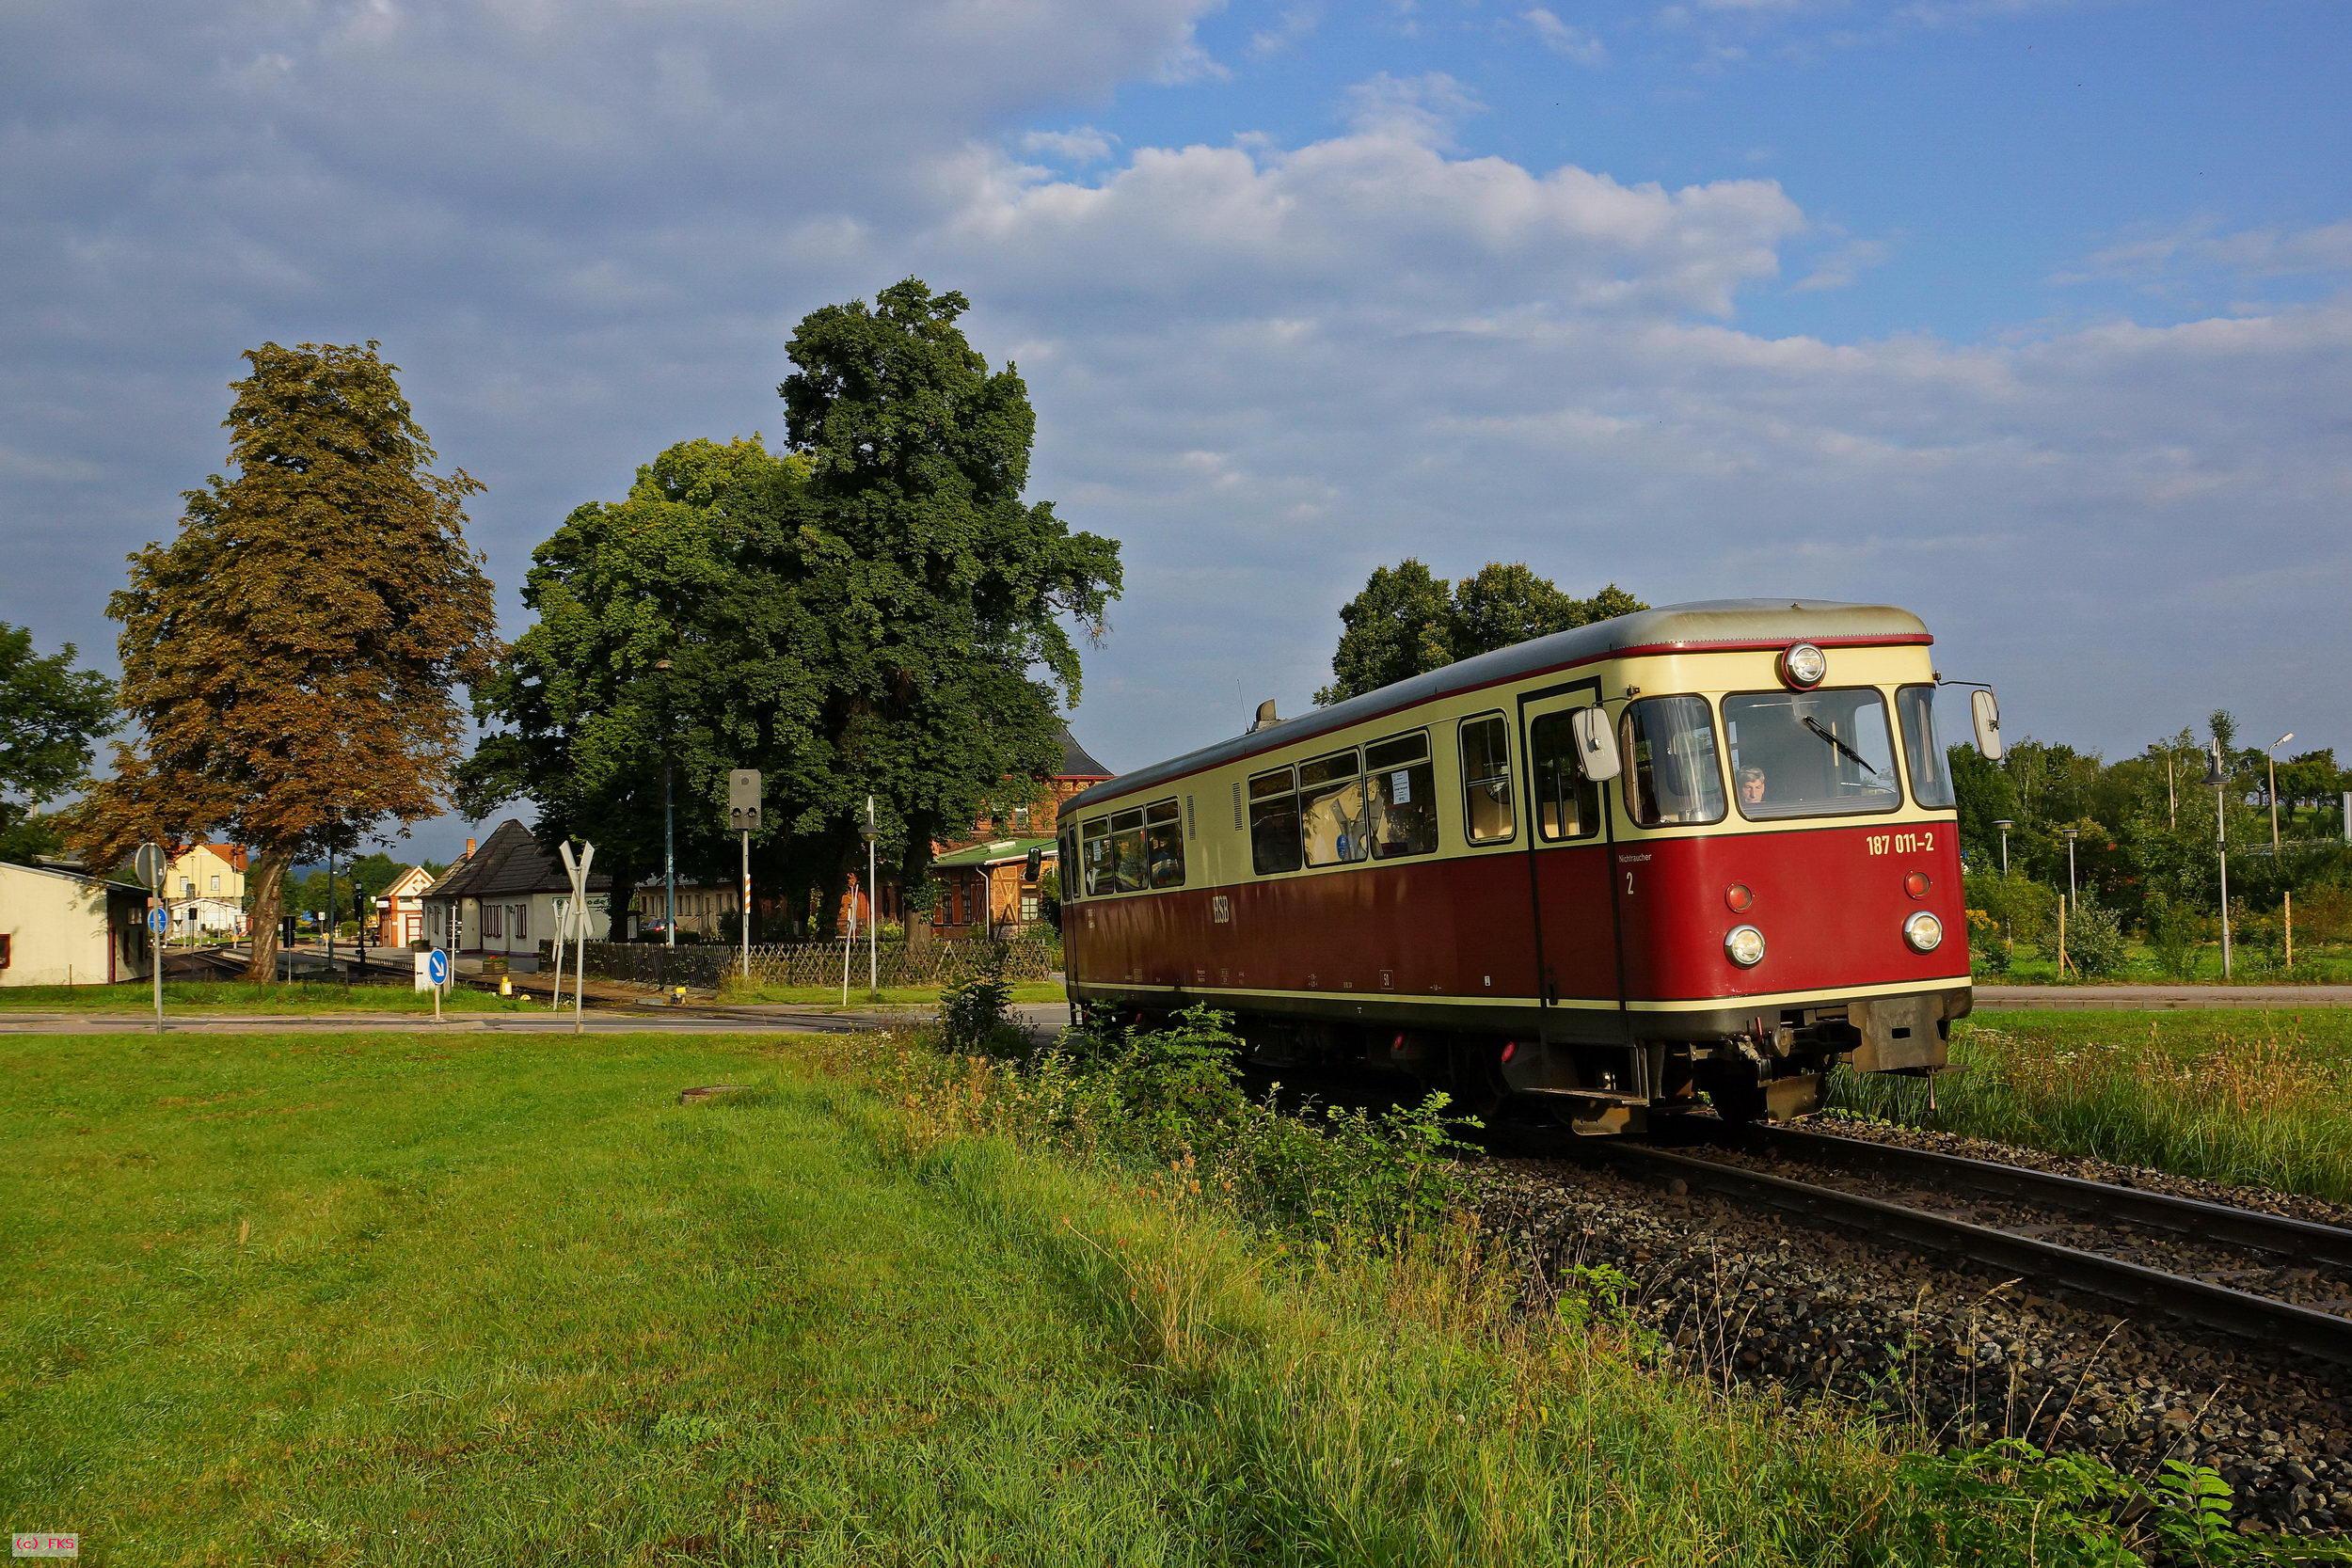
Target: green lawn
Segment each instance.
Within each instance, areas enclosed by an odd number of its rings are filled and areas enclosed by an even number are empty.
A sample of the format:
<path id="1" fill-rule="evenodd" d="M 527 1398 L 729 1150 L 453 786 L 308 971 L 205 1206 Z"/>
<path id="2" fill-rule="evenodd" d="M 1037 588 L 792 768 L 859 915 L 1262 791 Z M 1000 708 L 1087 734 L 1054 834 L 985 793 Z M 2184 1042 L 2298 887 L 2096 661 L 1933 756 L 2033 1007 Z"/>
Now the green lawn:
<path id="1" fill-rule="evenodd" d="M 401 984 L 350 986 L 322 982 L 262 983 L 167 980 L 164 988 L 166 1010 L 185 1009 L 218 1013 L 300 1014 L 386 1011 L 432 1013 L 433 995 Z M 145 1013 L 152 1010 L 152 990 L 148 982 L 100 986 L 42 986 L 0 988 L 0 1010 Z M 444 1010 L 512 1011 L 534 1005 L 525 996 L 501 997 L 493 992 L 456 985 L 443 998 Z"/>
<path id="2" fill-rule="evenodd" d="M 1510 1313 L 1501 1282 L 1443 1251 L 1427 1259 L 1278 1265 L 1200 1205 L 993 1139 L 955 1135 L 855 1084 L 857 1042 L 756 1044 L 739 1038 L 273 1037 L 0 1038 L 0 1513 L 15 1528 L 79 1530 L 91 1563 L 1654 1563 L 2076 1562 L 2072 1535 L 1995 1477 L 1963 1495 L 1951 1473 L 1819 1414 L 1791 1417 L 1637 1368 L 1608 1333 Z M 717 1081 L 754 1090 L 681 1108 L 679 1088 Z"/>
<path id="3" fill-rule="evenodd" d="M 1838 1076 L 1832 1102 L 1847 1109 L 2035 1147 L 2352 1203 L 2352 1008 L 2311 1007 L 2287 1009 L 1982 1011 L 1955 1027 L 1951 1055 L 1958 1071 L 1938 1078 L 1933 1114 L 1918 1080 Z"/>
<path id="4" fill-rule="evenodd" d="M 840 1006 L 843 993 L 839 986 L 740 985 L 731 982 L 721 992 L 721 1001 L 732 1004 L 751 1004 Z M 848 994 L 850 1007 L 874 1006 L 937 1006 L 943 988 L 937 985 L 895 986 L 882 988 L 879 994 L 866 990 L 854 974 Z M 1060 1003 L 1068 998 L 1063 982 L 1048 980 L 1012 982 L 1010 1000 L 1016 1003 Z"/>
<path id="5" fill-rule="evenodd" d="M 1979 984 L 2224 984 L 2218 942 L 2202 944 L 2193 953 L 2187 974 L 2166 974 L 2144 941 L 2127 942 L 2125 966 L 2120 974 L 2087 982 L 2076 974 L 2058 974 L 2055 948 L 2046 952 L 2021 941 L 2015 945 L 2010 968 L 1999 974 L 1979 967 L 1975 974 Z M 2297 942 L 2293 968 L 2284 968 L 2250 948 L 2234 953 L 2230 984 L 2352 984 L 2352 944 Z"/>

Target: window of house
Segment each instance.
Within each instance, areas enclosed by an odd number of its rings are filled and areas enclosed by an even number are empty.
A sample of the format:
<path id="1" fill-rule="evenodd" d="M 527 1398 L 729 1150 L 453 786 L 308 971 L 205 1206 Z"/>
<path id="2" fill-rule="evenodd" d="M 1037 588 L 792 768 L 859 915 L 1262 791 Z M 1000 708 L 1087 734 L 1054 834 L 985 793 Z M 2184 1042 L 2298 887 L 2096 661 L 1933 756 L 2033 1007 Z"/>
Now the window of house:
<path id="1" fill-rule="evenodd" d="M 209 891 L 215 895 L 220 893 L 222 888 L 222 878 L 217 874 L 212 874 L 209 879 Z"/>
<path id="2" fill-rule="evenodd" d="M 1721 701 L 1739 810 L 1749 819 L 1774 819 L 1893 811 L 1902 800 L 1884 699 L 1872 688 L 1729 694 Z"/>
<path id="3" fill-rule="evenodd" d="M 528 913 L 529 906 L 525 904 L 516 907 L 515 911 L 516 915 L 514 934 L 517 940 L 528 940 Z"/>
<path id="4" fill-rule="evenodd" d="M 485 904 L 482 908 L 482 935 L 486 938 L 493 937 L 502 937 L 502 906 Z"/>
<path id="5" fill-rule="evenodd" d="M 1140 808 L 1116 814 L 1110 820 L 1114 878 L 1112 891 L 1121 893 L 1143 891 L 1148 885 L 1144 815 Z"/>
<path id="6" fill-rule="evenodd" d="M 1382 860 L 1430 853 L 1438 847 L 1438 831 L 1434 797 L 1434 775 L 1426 730 L 1367 744 L 1363 752 L 1370 804 L 1372 853 Z"/>
<path id="7" fill-rule="evenodd" d="M 1041 908 L 1039 896 L 1032 893 L 1024 893 L 1021 899 L 1020 911 L 1020 920 L 1025 924 L 1032 924 L 1039 920 Z"/>
<path id="8" fill-rule="evenodd" d="M 1629 705 L 1620 722 L 1628 809 L 1635 822 L 1645 827 L 1703 824 L 1720 821 L 1726 813 L 1722 770 L 1710 710 L 1704 697 L 1686 695 L 1640 699 Z"/>
<path id="9" fill-rule="evenodd" d="M 1911 777 L 1913 795 L 1918 805 L 1928 809 L 1951 809 L 1956 802 L 1947 752 L 1940 742 L 1935 721 L 1935 687 L 1925 685 L 1901 687 L 1897 693 L 1897 707 Z"/>
<path id="10" fill-rule="evenodd" d="M 1530 746 L 1538 837 L 1545 842 L 1560 842 L 1586 838 L 1597 833 L 1599 823 L 1599 787 L 1581 776 L 1570 709 L 1543 715 L 1531 724 Z"/>
<path id="11" fill-rule="evenodd" d="M 193 897 L 195 891 L 195 883 L 193 878 L 183 878 L 182 882 L 182 897 L 186 898 Z"/>
<path id="12" fill-rule="evenodd" d="M 1463 721 L 1458 728 L 1467 838 L 1472 845 L 1507 841 L 1515 834 L 1515 810 L 1509 752 L 1509 725 L 1499 712 Z"/>
<path id="13" fill-rule="evenodd" d="M 0 971 L 9 967 L 11 956 L 11 936 L 8 934 L 0 934 Z"/>
<path id="14" fill-rule="evenodd" d="M 1298 870 L 1300 863 L 1299 820 L 1295 770 L 1287 767 L 1253 777 L 1249 782 L 1248 824 L 1251 842 L 1253 870 L 1261 876 Z"/>
<path id="15" fill-rule="evenodd" d="M 1305 864 L 1311 866 L 1349 863 L 1368 859 L 1369 851 L 1364 785 L 1358 754 L 1353 749 L 1303 763 L 1298 768 L 1298 809 Z"/>
<path id="16" fill-rule="evenodd" d="M 1013 807 L 1011 814 L 1011 823 L 1015 832 L 1025 833 L 1029 831 L 1031 820 L 1031 808 L 1025 805 Z"/>
<path id="17" fill-rule="evenodd" d="M 1149 885 L 1155 889 L 1181 887 L 1185 879 L 1184 857 L 1179 802 L 1173 798 L 1149 805 L 1145 812 L 1145 835 Z"/>

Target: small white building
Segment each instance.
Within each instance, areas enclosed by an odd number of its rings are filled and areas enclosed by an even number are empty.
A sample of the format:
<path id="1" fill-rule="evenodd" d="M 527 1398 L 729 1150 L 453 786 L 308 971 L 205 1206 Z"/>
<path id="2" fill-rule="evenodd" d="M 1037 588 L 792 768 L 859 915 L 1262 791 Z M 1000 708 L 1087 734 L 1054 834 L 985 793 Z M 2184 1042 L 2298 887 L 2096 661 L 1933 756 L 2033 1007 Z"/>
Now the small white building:
<path id="1" fill-rule="evenodd" d="M 146 895 L 135 886 L 97 878 L 69 868 L 0 863 L 0 986 L 84 985 L 149 978 L 153 949 L 146 926 Z"/>
<path id="2" fill-rule="evenodd" d="M 461 959 L 502 957 L 516 970 L 535 969 L 539 945 L 556 935 L 556 905 L 570 896 L 569 881 L 557 856 L 542 848 L 523 823 L 511 819 L 501 825 L 482 847 L 456 864 L 422 895 L 425 939 Z M 604 938 L 610 879 L 594 874 L 589 880 L 589 932 L 596 941 Z"/>

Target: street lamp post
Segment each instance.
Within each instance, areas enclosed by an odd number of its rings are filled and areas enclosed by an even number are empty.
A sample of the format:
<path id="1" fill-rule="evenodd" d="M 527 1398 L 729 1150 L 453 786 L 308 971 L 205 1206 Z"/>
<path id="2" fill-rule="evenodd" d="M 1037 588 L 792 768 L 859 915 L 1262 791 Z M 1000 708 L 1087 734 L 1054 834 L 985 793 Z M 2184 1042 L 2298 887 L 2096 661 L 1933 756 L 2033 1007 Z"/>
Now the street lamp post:
<path id="1" fill-rule="evenodd" d="M 2266 749 L 2268 763 L 2268 800 L 2274 856 L 2280 854 L 2280 845 L 2276 772 L 2277 753 L 2280 748 L 2293 740 L 2296 732 L 2287 732 Z"/>
<path id="2" fill-rule="evenodd" d="M 2062 830 L 2067 845 L 2069 878 L 2068 905 L 2071 912 L 2078 908 L 2078 900 L 2074 847 L 2078 832 L 2077 829 L 2070 827 Z"/>
<path id="3" fill-rule="evenodd" d="M 2009 833 L 2014 825 L 2013 819 L 1996 819 L 1994 825 L 1998 830 L 2000 837 L 2000 857 L 2001 874 L 2005 879 L 2010 873 L 2009 853 Z"/>
<path id="4" fill-rule="evenodd" d="M 868 853 L 868 871 L 865 892 L 867 899 L 867 919 L 869 959 L 869 997 L 878 993 L 878 946 L 879 905 L 876 874 L 877 843 L 879 832 L 874 798 L 869 794 L 866 804 L 866 821 L 860 827 Z"/>
<path id="5" fill-rule="evenodd" d="M 2222 957 L 2225 981 L 2232 977 L 2232 931 L 2227 877 L 2226 808 L 2227 773 L 2223 764 L 2220 750 L 2217 744 L 2211 754 L 2210 775 L 2217 791 L 2217 847 L 2218 859 Z"/>
<path id="6" fill-rule="evenodd" d="M 673 764 L 670 746 L 668 673 L 672 668 L 671 660 L 663 658 L 656 661 L 654 668 L 661 676 L 664 824 L 665 948 L 674 949 L 675 944 L 676 905 L 675 865 L 673 795 Z"/>

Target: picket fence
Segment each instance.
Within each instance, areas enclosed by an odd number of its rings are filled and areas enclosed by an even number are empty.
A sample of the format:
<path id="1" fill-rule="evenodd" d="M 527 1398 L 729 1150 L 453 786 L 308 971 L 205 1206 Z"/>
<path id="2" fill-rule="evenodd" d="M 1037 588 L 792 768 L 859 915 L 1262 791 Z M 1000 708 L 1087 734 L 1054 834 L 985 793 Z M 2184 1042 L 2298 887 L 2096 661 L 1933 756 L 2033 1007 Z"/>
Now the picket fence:
<path id="1" fill-rule="evenodd" d="M 881 986 L 948 984 L 992 973 L 1012 980 L 1043 978 L 1059 970 L 1062 959 L 1058 935 L 1049 930 L 1021 932 L 1008 939 L 932 942 L 914 948 L 903 942 L 882 943 L 877 952 Z M 592 976 L 664 990 L 678 985 L 712 990 L 740 975 L 741 949 L 713 944 L 687 944 L 673 948 L 660 942 L 591 942 L 584 947 L 584 969 Z M 780 986 L 835 986 L 843 978 L 843 943 L 837 942 L 753 945 L 750 957 L 753 984 Z M 866 990 L 868 967 L 866 944 L 858 942 L 850 951 L 850 967 L 852 993 Z M 540 943 L 543 968 L 552 962 L 552 943 Z"/>

